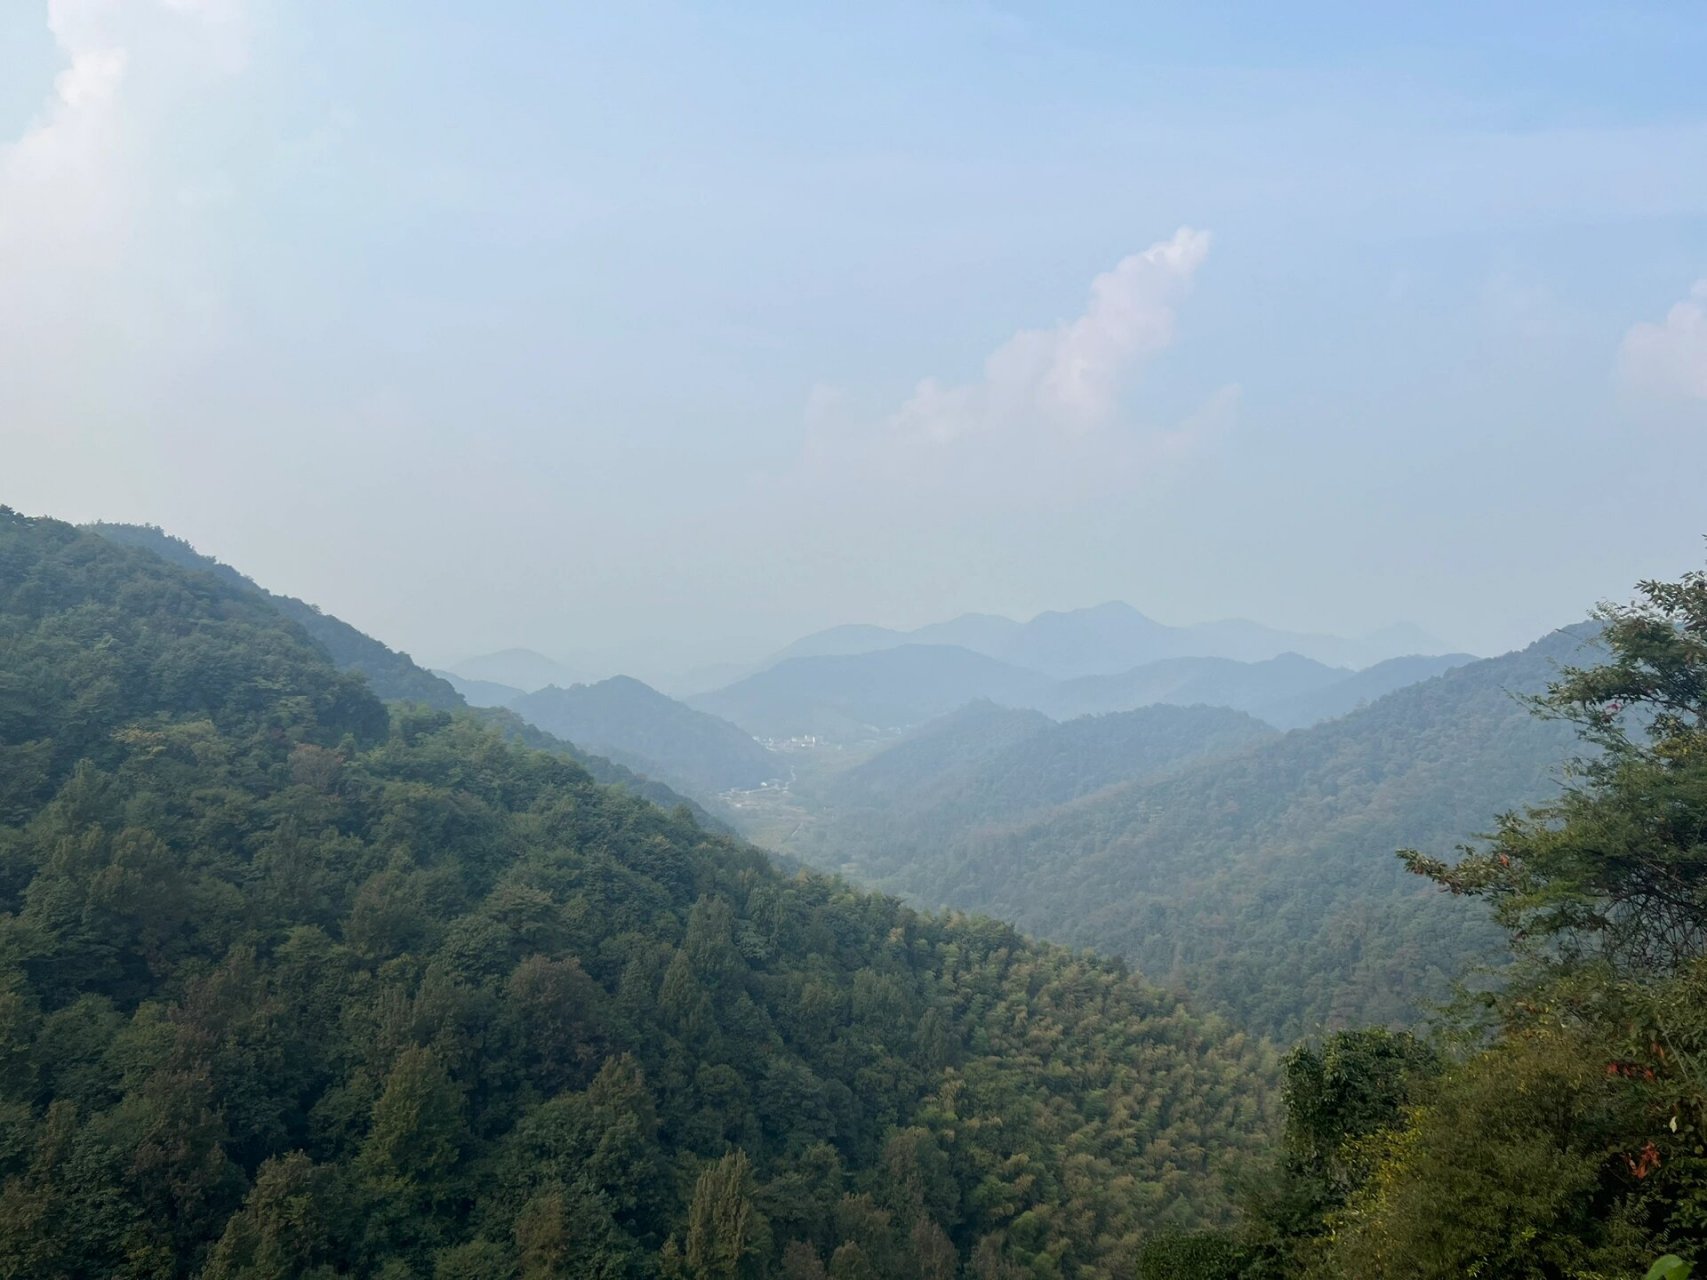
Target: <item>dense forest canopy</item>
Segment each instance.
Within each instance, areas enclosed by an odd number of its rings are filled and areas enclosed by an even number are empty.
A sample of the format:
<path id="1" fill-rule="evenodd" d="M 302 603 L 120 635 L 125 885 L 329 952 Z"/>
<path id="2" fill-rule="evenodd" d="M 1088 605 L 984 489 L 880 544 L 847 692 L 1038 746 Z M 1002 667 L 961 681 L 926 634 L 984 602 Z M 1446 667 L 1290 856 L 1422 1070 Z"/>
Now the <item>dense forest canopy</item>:
<path id="1" fill-rule="evenodd" d="M 187 542 L 152 526 L 100 522 L 87 527 L 108 540 L 148 550 L 174 564 L 211 573 L 226 584 L 262 598 L 305 631 L 339 670 L 361 674 L 375 694 L 383 699 L 416 702 L 440 709 L 455 711 L 471 705 L 449 681 L 417 665 L 407 654 L 395 651 L 347 623 L 302 600 L 272 593 L 235 569 L 200 553 Z M 686 803 L 703 823 L 723 825 L 700 805 L 678 793 L 657 778 L 581 748 L 497 705 L 483 709 L 481 718 L 511 740 L 569 756 L 584 767 L 596 781 L 615 784 L 667 808 Z"/>
<path id="2" fill-rule="evenodd" d="M 410 1277 L 1131 1275 L 1146 1240 L 1230 1221 L 1224 1169 L 1255 1157 L 1273 1133 L 1272 1051 L 1102 961 L 1026 941 L 1005 924 L 925 915 L 818 875 L 783 875 L 764 855 L 594 779 L 573 760 L 513 743 L 470 713 L 383 702 L 262 594 L 67 525 L 0 510 L 0 1205 L 0 1274 L 39 1277 Z"/>

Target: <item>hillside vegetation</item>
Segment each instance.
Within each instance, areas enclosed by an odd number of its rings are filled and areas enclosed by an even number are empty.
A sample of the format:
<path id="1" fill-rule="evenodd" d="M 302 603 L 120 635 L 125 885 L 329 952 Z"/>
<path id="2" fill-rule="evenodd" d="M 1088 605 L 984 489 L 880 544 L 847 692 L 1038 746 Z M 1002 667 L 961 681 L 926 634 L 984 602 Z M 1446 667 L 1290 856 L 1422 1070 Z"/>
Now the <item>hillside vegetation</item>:
<path id="1" fill-rule="evenodd" d="M 143 549 L 183 568 L 210 573 L 227 586 L 260 598 L 304 630 L 340 670 L 361 675 L 376 695 L 386 700 L 416 702 L 437 709 L 455 711 L 471 706 L 480 708 L 480 718 L 511 740 L 568 756 L 584 767 L 596 781 L 617 785 L 667 808 L 686 803 L 702 821 L 721 827 L 722 823 L 705 809 L 656 778 L 586 750 L 574 742 L 560 739 L 485 699 L 470 703 L 450 681 L 415 664 L 410 658 L 305 601 L 270 592 L 239 571 L 197 551 L 190 544 L 153 526 L 97 523 L 87 528 L 110 541 Z"/>
<path id="2" fill-rule="evenodd" d="M 1145 1240 L 1230 1219 L 1220 1167 L 1248 1161 L 1270 1135 L 1270 1052 L 1108 964 L 1024 940 L 1005 924 L 930 917 L 815 875 L 784 876 L 761 854 L 594 779 L 571 759 L 515 745 L 470 713 L 383 702 L 260 593 L 93 534 L 0 509 L 0 1185 L 0 1275 L 50 1277 L 680 1277 L 1132 1275 Z"/>
<path id="3" fill-rule="evenodd" d="M 1512 960 L 1502 988 L 1459 1012 L 1449 1035 L 1430 1043 L 1376 1029 L 1345 1031 L 1293 1051 L 1286 1063 L 1287 1132 L 1267 1174 L 1252 1172 L 1244 1221 L 1235 1230 L 1154 1238 L 1139 1259 L 1141 1280 L 1437 1280 L 1481 1275 L 1546 1280 L 1616 1277 L 1687 1280 L 1707 1254 L 1707 879 L 1707 572 L 1644 585 L 1635 605 L 1602 609 L 1604 652 L 1577 655 L 1583 665 L 1557 673 L 1537 709 L 1581 733 L 1584 755 L 1567 789 L 1551 803 L 1503 816 L 1487 845 L 1447 858 L 1437 849 L 1403 852 L 1403 863 L 1460 907 L 1487 906 Z"/>
<path id="4" fill-rule="evenodd" d="M 1156 706 L 1057 723 L 1034 711 L 1010 710 L 982 701 L 929 724 L 866 761 L 820 782 L 808 797 L 818 817 L 797 839 L 793 850 L 811 860 L 844 868 L 854 877 L 885 878 L 900 867 L 928 865 L 971 832 L 1003 830 L 1016 818 L 1051 810 L 1111 786 L 1161 774 L 1274 736 L 1273 730 L 1242 713 L 1223 708 Z"/>
<path id="5" fill-rule="evenodd" d="M 1593 629 L 1581 627 L 1555 633 L 1524 651 L 1465 666 L 1393 693 L 1339 720 L 1277 736 L 1248 720 L 1230 738 L 1174 739 L 1188 725 L 1204 729 L 1203 709 L 1151 708 L 1180 713 L 1169 720 L 1097 717 L 1019 737 L 1006 763 L 951 774 L 927 797 L 897 795 L 881 805 L 839 804 L 832 784 L 819 821 L 804 829 L 790 849 L 818 865 L 841 867 L 925 903 L 990 913 L 1038 934 L 1128 957 L 1148 976 L 1175 984 L 1247 1025 L 1290 1039 L 1313 1029 L 1365 1022 L 1409 1024 L 1460 975 L 1495 952 L 1496 934 L 1476 913 L 1454 908 L 1402 873 L 1390 854 L 1400 845 L 1448 846 L 1490 828 L 1492 814 L 1555 794 L 1574 740 L 1567 726 L 1536 720 L 1518 695 L 1540 693 L 1561 663 L 1583 658 Z M 1200 747 L 1132 762 L 1106 739 L 1128 724 L 1145 726 L 1160 744 L 1197 741 Z M 882 753 L 851 776 L 851 787 L 889 768 Z"/>
<path id="6" fill-rule="evenodd" d="M 270 592 L 234 568 L 200 553 L 189 543 L 154 526 L 100 522 L 87 527 L 110 541 L 143 549 L 183 568 L 207 572 L 239 591 L 257 595 L 304 630 L 340 669 L 363 674 L 374 694 L 384 700 L 417 702 L 437 709 L 454 710 L 464 705 L 463 700 L 446 680 L 416 665 L 406 654 L 394 650 L 347 623 L 302 600 Z"/>

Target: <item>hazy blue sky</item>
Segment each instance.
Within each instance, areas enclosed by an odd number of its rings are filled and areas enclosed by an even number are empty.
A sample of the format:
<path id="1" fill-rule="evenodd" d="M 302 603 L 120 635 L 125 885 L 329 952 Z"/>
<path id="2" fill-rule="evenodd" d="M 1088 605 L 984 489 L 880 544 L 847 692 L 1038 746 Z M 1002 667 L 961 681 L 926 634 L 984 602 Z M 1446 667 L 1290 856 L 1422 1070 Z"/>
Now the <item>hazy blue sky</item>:
<path id="1" fill-rule="evenodd" d="M 620 653 L 632 669 L 749 654 L 834 621 L 914 624 L 969 610 L 1026 614 L 1120 597 L 1171 623 L 1241 614 L 1288 627 L 1355 632 L 1408 618 L 1482 652 L 1521 642 L 1635 580 L 1701 562 L 1707 491 L 1707 23 L 1698 3 L 1478 5 L 612 4 L 411 0 L 5 0 L 0 18 L 0 500 L 32 513 L 151 521 L 436 663 L 503 645 Z"/>

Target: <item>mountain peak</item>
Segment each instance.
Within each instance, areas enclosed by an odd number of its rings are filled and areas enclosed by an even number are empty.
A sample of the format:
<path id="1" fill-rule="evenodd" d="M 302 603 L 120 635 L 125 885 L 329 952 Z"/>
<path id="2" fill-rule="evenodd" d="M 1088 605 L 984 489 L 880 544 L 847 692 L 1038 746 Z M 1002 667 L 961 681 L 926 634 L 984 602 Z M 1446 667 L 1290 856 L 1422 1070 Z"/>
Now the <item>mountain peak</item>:
<path id="1" fill-rule="evenodd" d="M 464 679 L 506 685 L 530 692 L 552 685 L 564 687 L 577 683 L 580 675 L 565 664 L 529 648 L 513 647 L 468 658 L 449 669 Z"/>

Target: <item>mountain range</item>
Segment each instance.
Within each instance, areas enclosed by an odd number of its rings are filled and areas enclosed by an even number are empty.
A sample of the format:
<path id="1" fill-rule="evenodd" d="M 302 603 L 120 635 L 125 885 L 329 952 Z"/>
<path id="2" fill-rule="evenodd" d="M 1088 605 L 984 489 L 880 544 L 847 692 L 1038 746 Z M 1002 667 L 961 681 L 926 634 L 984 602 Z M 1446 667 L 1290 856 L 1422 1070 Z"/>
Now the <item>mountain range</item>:
<path id="1" fill-rule="evenodd" d="M 471 657 L 454 664 L 454 676 L 473 683 L 511 688 L 519 693 L 532 692 L 553 684 L 564 686 L 586 680 L 586 675 L 577 669 L 531 649 L 517 647 Z"/>
<path id="2" fill-rule="evenodd" d="M 1402 686 L 1474 660 L 1467 654 L 1392 659 L 1362 671 L 1337 668 L 1291 653 L 1253 662 L 1217 657 L 1164 658 L 1115 674 L 1059 679 L 952 644 L 909 644 L 855 654 L 793 657 L 720 690 L 688 698 L 689 704 L 735 723 L 757 738 L 782 739 L 814 736 L 834 742 L 868 742 L 921 724 L 969 701 L 984 699 L 1012 707 L 1034 709 L 1061 720 L 1158 704 L 1223 706 L 1246 711 L 1281 728 L 1299 727 L 1338 715 Z"/>
<path id="3" fill-rule="evenodd" d="M 649 681 L 682 698 L 722 688 L 794 658 L 849 656 L 910 645 L 945 645 L 963 648 L 1058 679 L 1119 672 L 1168 657 L 1220 657 L 1253 663 L 1293 652 L 1329 666 L 1360 669 L 1397 656 L 1443 654 L 1450 648 L 1417 626 L 1399 623 L 1359 638 L 1292 632 L 1238 619 L 1175 627 L 1154 621 L 1126 603 L 1112 602 L 1087 608 L 1045 612 L 1025 622 L 997 615 L 974 613 L 904 631 L 870 624 L 845 624 L 802 637 L 760 661 L 704 663 Z M 525 694 L 553 684 L 564 687 L 620 673 L 610 659 L 583 655 L 565 662 L 532 649 L 512 648 L 462 659 L 435 673 L 475 684 L 503 686 Z"/>
<path id="4" fill-rule="evenodd" d="M 969 701 L 985 698 L 1012 705 L 1040 697 L 1051 684 L 1047 677 L 955 645 L 911 644 L 856 654 L 790 658 L 722 689 L 688 699 L 690 705 L 723 717 L 760 738 L 781 739 L 814 736 L 837 741 L 857 741 L 933 718 Z"/>
<path id="5" fill-rule="evenodd" d="M 1562 664 L 1592 660 L 1594 627 L 1583 623 L 1502 657 L 1472 662 L 1386 694 L 1341 717 L 1283 734 L 1250 720 L 1205 733 L 1211 708 L 1166 708 L 1052 724 L 1033 713 L 981 704 L 925 727 L 842 776 L 822 781 L 788 851 L 925 903 L 1011 918 L 1044 936 L 1125 955 L 1151 976 L 1173 981 L 1248 1024 L 1286 1037 L 1350 1022 L 1404 1023 L 1446 992 L 1451 979 L 1491 953 L 1495 934 L 1484 918 L 1403 873 L 1392 853 L 1402 845 L 1441 850 L 1474 838 L 1494 813 L 1553 797 L 1577 742 L 1569 725 L 1533 718 L 1523 697 L 1540 692 Z M 1143 725 L 1145 754 L 1123 762 L 1108 739 Z"/>
<path id="6" fill-rule="evenodd" d="M 1161 659 L 1179 657 L 1218 657 L 1253 663 L 1291 652 L 1328 665 L 1359 669 L 1394 656 L 1443 653 L 1449 648 L 1419 628 L 1400 624 L 1358 639 L 1282 631 L 1246 620 L 1228 620 L 1178 627 L 1156 622 L 1126 603 L 1112 602 L 1088 608 L 1045 612 L 1025 622 L 988 614 L 972 614 L 906 631 L 868 625 L 839 626 L 801 638 L 775 654 L 768 665 L 798 657 L 846 656 L 909 645 L 954 645 L 1059 679 L 1118 672 Z"/>

